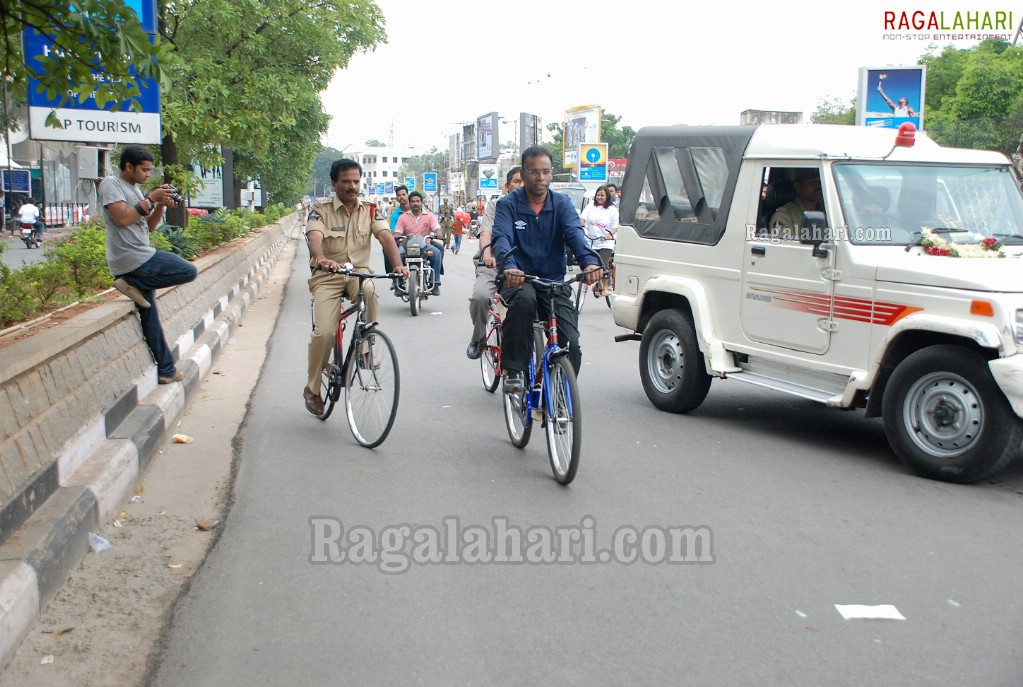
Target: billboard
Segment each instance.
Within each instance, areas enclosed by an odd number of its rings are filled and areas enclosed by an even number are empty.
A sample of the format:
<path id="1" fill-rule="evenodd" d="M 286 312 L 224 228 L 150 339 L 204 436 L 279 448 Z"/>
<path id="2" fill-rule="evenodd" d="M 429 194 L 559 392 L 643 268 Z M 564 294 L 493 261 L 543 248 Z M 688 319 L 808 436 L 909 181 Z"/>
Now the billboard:
<path id="1" fill-rule="evenodd" d="M 491 195 L 500 195 L 499 184 L 499 167 L 495 164 L 481 164 L 479 167 L 480 178 L 479 179 L 479 194 L 488 199 Z"/>
<path id="2" fill-rule="evenodd" d="M 198 178 L 199 186 L 195 192 L 189 195 L 188 206 L 200 208 L 218 208 L 225 207 L 224 198 L 223 169 L 219 164 L 210 168 L 205 167 L 199 163 L 192 163 L 191 170 Z"/>
<path id="3" fill-rule="evenodd" d="M 600 141 L 601 109 L 599 105 L 587 105 L 566 110 L 563 134 L 563 152 L 564 168 L 574 168 L 578 166 L 579 145 L 583 143 L 595 143 Z"/>
<path id="4" fill-rule="evenodd" d="M 434 172 L 424 172 L 424 186 L 423 191 L 431 193 L 436 193 L 437 189 L 438 173 Z"/>
<path id="5" fill-rule="evenodd" d="M 926 67 L 921 65 L 895 67 L 860 68 L 856 125 L 897 129 L 903 122 L 911 122 L 919 129 L 923 129 L 924 119 L 924 103 Z"/>
<path id="6" fill-rule="evenodd" d="M 498 132 L 498 113 L 492 112 L 477 118 L 476 129 L 476 139 L 477 159 L 492 159 L 498 156 L 500 146 Z"/>
<path id="7" fill-rule="evenodd" d="M 519 156 L 528 147 L 536 145 L 542 145 L 543 140 L 542 133 L 542 121 L 539 116 L 521 112 L 519 118 Z"/>
<path id="8" fill-rule="evenodd" d="M 578 170 L 579 181 L 587 181 L 604 183 L 608 181 L 608 143 L 584 143 L 579 145 L 578 154 L 579 165 Z"/>

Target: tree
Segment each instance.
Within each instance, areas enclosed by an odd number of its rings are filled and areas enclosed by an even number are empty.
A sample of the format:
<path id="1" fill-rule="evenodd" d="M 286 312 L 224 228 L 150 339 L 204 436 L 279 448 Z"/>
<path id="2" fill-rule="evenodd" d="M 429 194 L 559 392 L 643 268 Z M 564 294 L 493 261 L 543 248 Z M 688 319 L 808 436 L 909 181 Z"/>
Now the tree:
<path id="1" fill-rule="evenodd" d="M 176 88 L 163 100 L 164 139 L 161 158 L 166 172 L 179 184 L 183 175 L 180 163 L 202 158 L 211 142 L 234 149 L 236 179 L 264 175 L 264 182 L 276 187 L 269 199 L 291 204 L 297 197 L 276 196 L 308 187 L 310 172 L 329 120 L 317 96 L 336 70 L 345 66 L 355 53 L 385 41 L 384 18 L 374 2 L 351 3 L 339 0 L 204 0 L 200 2 L 160 1 L 160 32 L 166 41 L 180 50 L 173 69 Z M 271 182 L 266 177 L 271 171 L 280 178 Z"/>
<path id="2" fill-rule="evenodd" d="M 944 145 L 997 150 L 1009 155 L 1016 151 L 1023 123 L 1023 50 L 1004 41 L 989 40 L 967 49 L 947 48 L 938 55 L 929 53 L 919 60 L 928 67 L 925 125 L 931 136 Z"/>
<path id="3" fill-rule="evenodd" d="M 372 139 L 365 142 L 366 147 L 375 148 L 379 148 L 388 147 L 383 143 L 376 139 Z"/>
<path id="4" fill-rule="evenodd" d="M 627 158 L 637 131 L 631 127 L 626 125 L 620 129 L 617 127 L 622 117 L 603 111 L 601 122 L 601 142 L 608 142 L 608 158 Z M 549 123 L 546 128 L 552 134 L 552 143 L 546 147 L 552 152 L 555 172 L 555 177 L 566 178 L 571 171 L 563 166 L 564 160 L 563 125 L 559 123 Z"/>
<path id="5" fill-rule="evenodd" d="M 170 86 L 164 67 L 173 59 L 168 48 L 158 39 L 152 42 L 140 25 L 138 16 L 120 0 L 0 0 L 0 17 L 4 29 L 0 41 L 3 52 L 3 77 L 6 81 L 10 97 L 23 103 L 27 98 L 28 77 L 36 79 L 49 98 L 62 105 L 75 100 L 83 101 L 92 94 L 99 106 L 110 105 L 112 110 L 139 109 L 140 89 L 135 75 L 156 78 L 164 90 Z M 52 38 L 53 52 L 26 66 L 21 37 L 26 28 Z M 55 114 L 51 113 L 47 125 L 58 125 Z"/>
<path id="6" fill-rule="evenodd" d="M 330 168 L 335 161 L 344 157 L 341 151 L 331 147 L 322 147 L 315 159 L 312 169 L 312 190 L 311 195 L 317 196 L 322 195 L 323 189 L 329 187 L 330 183 Z"/>
<path id="7" fill-rule="evenodd" d="M 411 157 L 399 168 L 399 178 L 412 177 L 416 179 L 417 188 L 422 192 L 423 173 L 428 172 L 436 172 L 438 176 L 438 193 L 441 186 L 448 186 L 449 151 L 440 152 L 435 146 L 428 153 Z"/>
<path id="8" fill-rule="evenodd" d="M 855 125 L 856 117 L 856 103 L 855 99 L 846 104 L 836 97 L 829 100 L 820 100 L 816 109 L 810 116 L 810 122 L 816 124 Z"/>

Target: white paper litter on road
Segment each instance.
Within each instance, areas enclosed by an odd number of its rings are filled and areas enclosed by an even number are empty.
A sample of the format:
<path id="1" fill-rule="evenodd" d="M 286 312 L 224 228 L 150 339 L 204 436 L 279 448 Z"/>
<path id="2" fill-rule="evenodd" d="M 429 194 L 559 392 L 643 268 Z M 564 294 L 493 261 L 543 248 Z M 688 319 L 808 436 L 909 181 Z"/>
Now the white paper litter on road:
<path id="1" fill-rule="evenodd" d="M 845 605 L 835 603 L 835 607 L 844 619 L 877 619 L 906 620 L 906 618 L 899 612 L 895 606 L 890 604 L 874 605 L 851 604 Z"/>

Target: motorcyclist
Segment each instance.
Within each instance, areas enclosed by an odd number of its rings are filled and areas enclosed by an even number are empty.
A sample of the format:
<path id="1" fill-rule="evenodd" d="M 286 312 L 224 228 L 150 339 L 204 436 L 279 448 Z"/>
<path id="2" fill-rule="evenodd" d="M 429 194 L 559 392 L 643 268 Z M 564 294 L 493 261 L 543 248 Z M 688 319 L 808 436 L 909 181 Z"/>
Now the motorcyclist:
<path id="1" fill-rule="evenodd" d="M 22 224 L 29 224 L 33 225 L 34 234 L 37 240 L 42 241 L 45 226 L 43 222 L 39 220 L 40 211 L 30 200 L 22 205 L 19 210 L 19 222 Z"/>
<path id="2" fill-rule="evenodd" d="M 422 236 L 428 238 L 436 235 L 439 231 L 439 225 L 435 214 L 423 211 L 423 195 L 418 191 L 411 191 L 409 195 L 409 210 L 399 217 L 394 232 L 395 237 L 405 239 L 400 242 L 399 251 L 404 265 L 406 261 L 406 243 L 409 236 Z M 433 285 L 427 285 L 430 289 L 430 295 L 439 296 L 443 266 L 442 256 L 443 248 L 439 241 L 428 241 L 424 248 L 424 254 L 433 269 Z"/>

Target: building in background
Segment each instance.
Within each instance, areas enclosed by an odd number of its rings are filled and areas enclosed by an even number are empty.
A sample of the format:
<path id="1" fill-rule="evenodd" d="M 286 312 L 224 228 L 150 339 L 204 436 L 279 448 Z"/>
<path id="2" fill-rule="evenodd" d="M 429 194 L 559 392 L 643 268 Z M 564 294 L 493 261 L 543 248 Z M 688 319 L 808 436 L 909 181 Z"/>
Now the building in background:
<path id="1" fill-rule="evenodd" d="M 775 111 L 753 110 L 744 110 L 740 115 L 740 125 L 783 124 L 802 124 L 803 112 L 797 112 Z"/>

